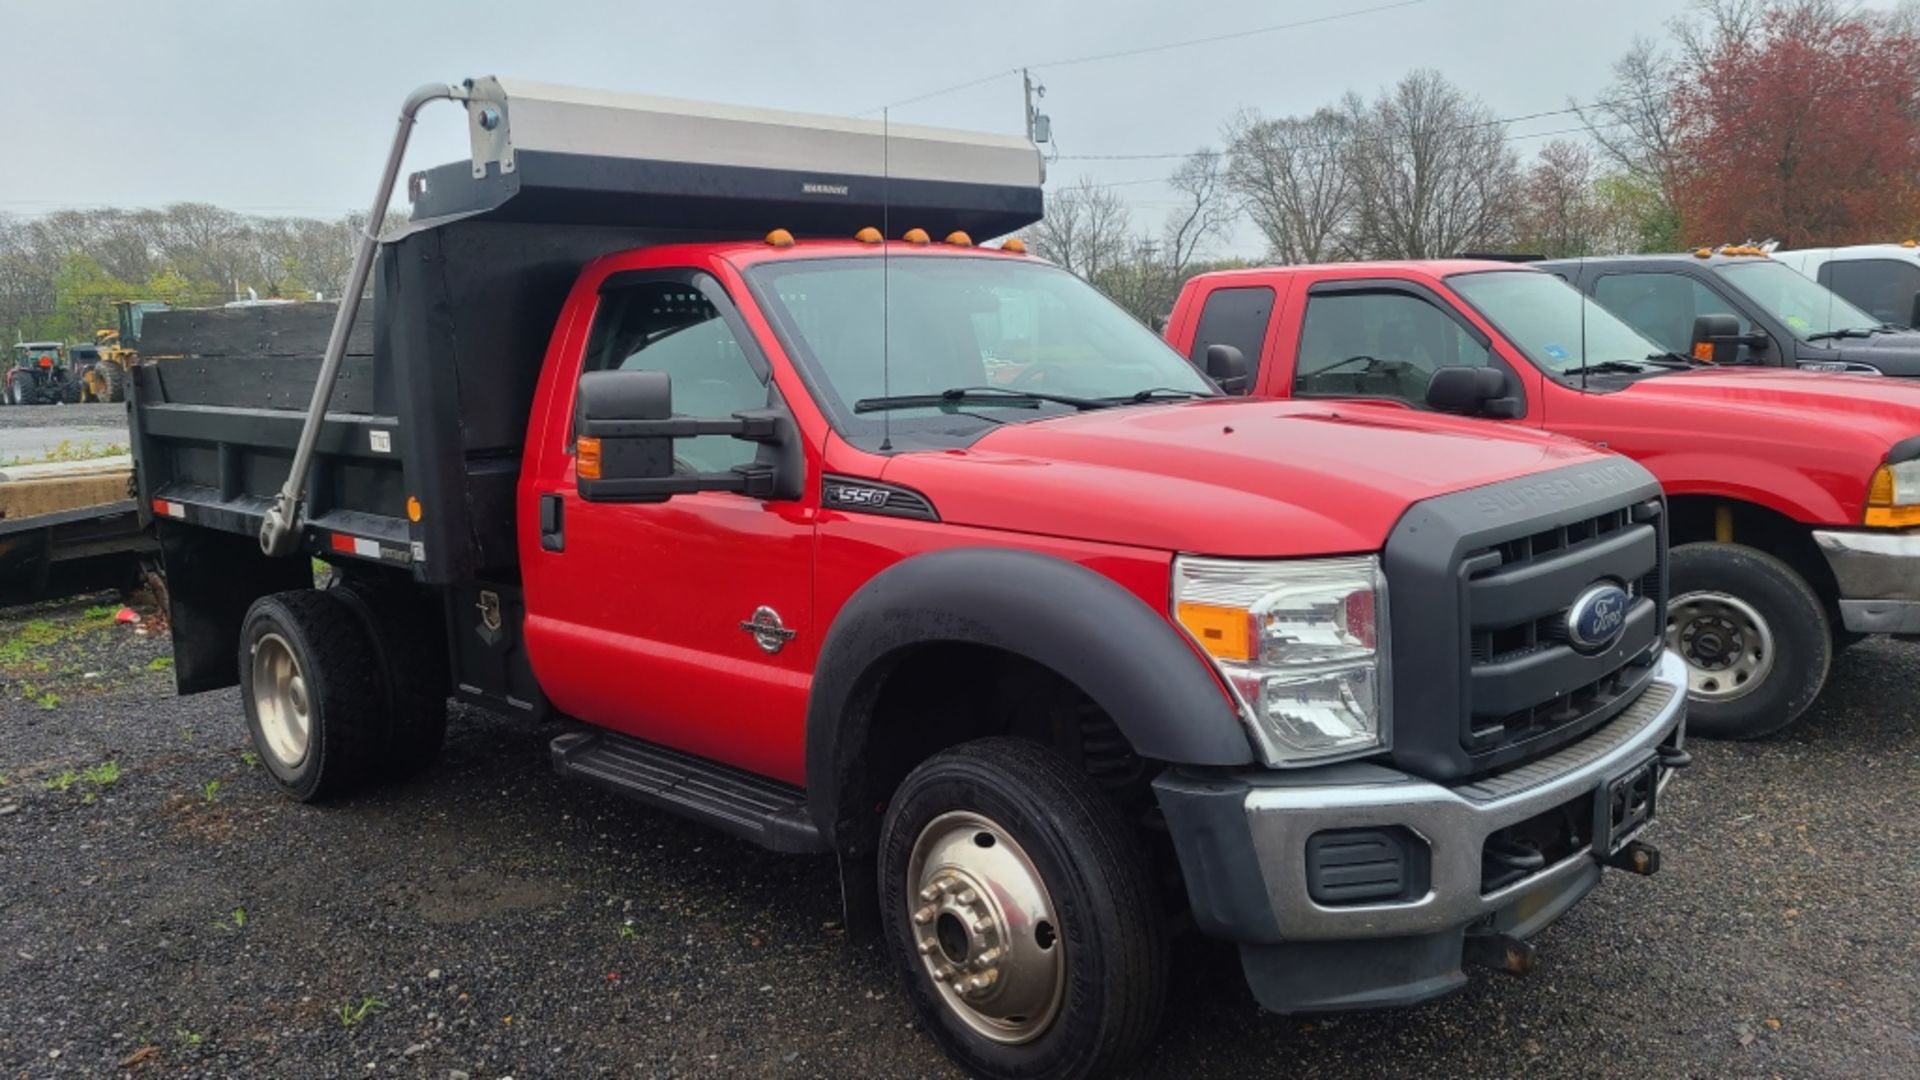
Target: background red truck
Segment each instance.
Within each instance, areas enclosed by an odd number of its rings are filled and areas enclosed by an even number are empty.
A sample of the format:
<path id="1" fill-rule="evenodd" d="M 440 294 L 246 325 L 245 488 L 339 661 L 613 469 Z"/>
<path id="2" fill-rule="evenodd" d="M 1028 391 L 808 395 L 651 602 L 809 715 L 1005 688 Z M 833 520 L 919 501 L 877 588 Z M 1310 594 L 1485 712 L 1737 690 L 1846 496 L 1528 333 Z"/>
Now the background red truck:
<path id="1" fill-rule="evenodd" d="M 1438 409 L 1571 436 L 1629 455 L 1651 470 L 1668 493 L 1673 545 L 1667 641 L 1689 664 L 1692 729 L 1701 734 L 1752 738 L 1784 727 L 1811 705 L 1826 679 L 1832 653 L 1871 633 L 1920 634 L 1920 487 L 1920 391 L 1896 380 L 1705 364 L 1664 350 L 1551 274 L 1502 262 L 1442 260 L 1343 264 L 1229 271 L 1196 277 L 1182 290 L 1165 332 L 1168 342 L 1199 364 L 1218 346 L 1238 352 L 1249 369 L 1249 393 L 1270 398 L 1326 399 L 1328 412 L 1357 417 L 1347 404 L 1402 410 Z"/>
<path id="2" fill-rule="evenodd" d="M 1237 947 L 1254 995 L 1279 1012 L 1406 1005 L 1458 989 L 1471 962 L 1524 973 L 1534 936 L 1598 884 L 1606 867 L 1651 874 L 1658 854 L 1642 840 L 1662 782 L 1685 763 L 1683 666 L 1661 643 L 1665 504 L 1646 469 L 1588 446 L 1452 417 L 1380 414 L 1330 424 L 1319 406 L 1234 401 L 1081 279 L 1013 250 L 972 246 L 1039 218 L 1039 154 L 1022 140 L 480 80 L 418 91 L 402 115 L 439 96 L 467 105 L 474 156 L 415 177 L 411 226 L 378 252 L 371 331 L 354 344 L 348 303 L 322 356 L 287 354 L 306 305 L 148 316 L 139 366 L 131 411 L 138 482 L 166 559 L 179 688 L 235 685 L 266 771 L 294 798 L 322 798 L 427 766 L 441 745 L 448 699 L 553 726 L 557 770 L 776 850 L 837 856 L 851 924 L 878 923 L 928 1031 L 977 1074 L 1025 1078 L 1105 1075 L 1128 1063 L 1153 1031 L 1167 983 L 1169 910 Z M 1550 628 L 1527 657 L 1483 656 L 1470 642 L 1518 626 Z M 332 588 L 314 589 L 310 555 L 332 563 Z"/>

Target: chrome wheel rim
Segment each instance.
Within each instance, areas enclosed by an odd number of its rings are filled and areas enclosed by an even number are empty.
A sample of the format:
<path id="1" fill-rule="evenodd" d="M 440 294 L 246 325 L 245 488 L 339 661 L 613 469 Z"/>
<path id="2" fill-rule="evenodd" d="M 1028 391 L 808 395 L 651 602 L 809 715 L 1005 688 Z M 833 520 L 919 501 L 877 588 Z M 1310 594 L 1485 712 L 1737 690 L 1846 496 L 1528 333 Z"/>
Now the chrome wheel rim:
<path id="1" fill-rule="evenodd" d="M 929 822 L 915 842 L 907 873 L 907 912 L 916 950 L 939 995 L 951 1011 L 976 1032 L 992 1041 L 1011 1045 L 1029 1042 L 1045 1032 L 1059 1011 L 1066 983 L 1064 937 L 1045 883 L 1029 857 L 1005 829 L 978 813 L 959 811 L 942 814 Z"/>
<path id="2" fill-rule="evenodd" d="M 1682 657 L 1688 668 L 1689 694 L 1697 700 L 1713 702 L 1732 701 L 1752 692 L 1763 682 L 1774 664 L 1775 642 L 1769 623 L 1754 607 L 1734 595 L 1700 590 L 1678 596 L 1669 604 L 1666 635 L 1667 645 Z"/>
<path id="3" fill-rule="evenodd" d="M 252 646 L 252 696 L 265 751 L 286 769 L 297 768 L 308 752 L 311 717 L 307 683 L 297 658 L 289 643 L 277 633 L 267 633 Z"/>

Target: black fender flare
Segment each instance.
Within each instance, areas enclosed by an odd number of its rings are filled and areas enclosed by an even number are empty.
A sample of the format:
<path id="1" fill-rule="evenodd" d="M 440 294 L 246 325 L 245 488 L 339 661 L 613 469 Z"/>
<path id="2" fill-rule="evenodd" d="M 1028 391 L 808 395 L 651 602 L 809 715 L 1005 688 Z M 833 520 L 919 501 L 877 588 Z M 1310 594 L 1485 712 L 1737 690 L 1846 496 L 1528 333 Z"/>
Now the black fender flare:
<path id="1" fill-rule="evenodd" d="M 953 548 L 907 558 L 868 580 L 839 611 L 822 644 L 808 704 L 806 743 L 807 785 L 810 815 L 845 854 L 860 854 L 866 839 L 840 835 L 842 822 L 871 809 L 885 794 L 866 791 L 860 768 L 870 732 L 871 705 L 891 668 L 918 645 L 960 642 L 998 648 L 1041 664 L 1076 684 L 1107 712 L 1138 755 L 1186 765 L 1235 766 L 1253 763 L 1253 750 L 1234 705 L 1190 642 L 1160 613 L 1108 578 L 1075 563 L 1029 551 L 994 548 Z"/>

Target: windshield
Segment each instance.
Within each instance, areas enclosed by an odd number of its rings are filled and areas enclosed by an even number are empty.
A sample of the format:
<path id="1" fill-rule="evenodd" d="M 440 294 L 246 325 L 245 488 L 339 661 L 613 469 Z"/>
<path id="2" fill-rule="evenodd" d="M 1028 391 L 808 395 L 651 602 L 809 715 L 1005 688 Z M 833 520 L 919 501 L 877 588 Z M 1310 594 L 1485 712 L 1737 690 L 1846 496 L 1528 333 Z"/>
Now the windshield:
<path id="1" fill-rule="evenodd" d="M 1520 270 L 1467 273 L 1448 277 L 1446 283 L 1543 370 L 1559 375 L 1586 364 L 1627 363 L 1654 371 L 1661 370 L 1645 362 L 1667 351 L 1553 274 Z"/>
<path id="2" fill-rule="evenodd" d="M 1832 291 L 1781 263 L 1757 259 L 1750 262 L 1724 264 L 1715 269 L 1755 303 L 1786 325 L 1798 337 L 1806 341 L 1811 335 L 1837 335 L 1852 331 L 1864 333 L 1880 327 L 1883 322 L 1867 314 Z"/>
<path id="3" fill-rule="evenodd" d="M 1165 342 L 1083 281 L 1050 265 L 1010 257 L 908 256 L 885 263 L 875 256 L 769 262 L 749 269 L 747 277 L 839 431 L 857 445 L 871 448 L 884 430 L 911 446 L 961 446 L 991 426 L 1070 413 L 1076 406 L 1054 398 L 1107 402 L 1154 390 L 1164 399 L 1216 394 L 1214 387 Z M 879 406 L 881 400 L 942 393 L 962 388 L 982 393 L 938 404 Z M 1002 405 L 988 398 L 1033 393 Z"/>

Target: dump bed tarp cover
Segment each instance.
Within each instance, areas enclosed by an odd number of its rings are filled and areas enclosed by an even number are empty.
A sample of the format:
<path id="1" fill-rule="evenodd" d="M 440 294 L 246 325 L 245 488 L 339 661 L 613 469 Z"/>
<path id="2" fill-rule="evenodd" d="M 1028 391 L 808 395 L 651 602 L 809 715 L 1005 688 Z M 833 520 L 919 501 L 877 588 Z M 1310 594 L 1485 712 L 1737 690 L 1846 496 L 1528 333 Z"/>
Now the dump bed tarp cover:
<path id="1" fill-rule="evenodd" d="M 896 235 L 916 226 L 938 235 L 957 228 L 983 239 L 1015 231 L 1042 217 L 1041 160 L 1036 147 L 1019 137 L 741 107 L 486 78 L 471 81 L 467 112 L 474 159 L 416 174 L 410 183 L 413 229 L 428 228 L 452 218 L 484 215 L 493 220 L 706 229 L 753 234 L 780 227 L 799 235 L 847 235 L 863 226 L 885 226 Z"/>

